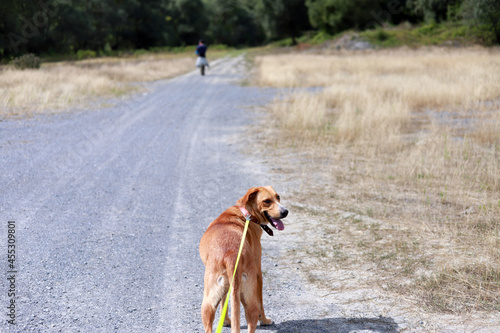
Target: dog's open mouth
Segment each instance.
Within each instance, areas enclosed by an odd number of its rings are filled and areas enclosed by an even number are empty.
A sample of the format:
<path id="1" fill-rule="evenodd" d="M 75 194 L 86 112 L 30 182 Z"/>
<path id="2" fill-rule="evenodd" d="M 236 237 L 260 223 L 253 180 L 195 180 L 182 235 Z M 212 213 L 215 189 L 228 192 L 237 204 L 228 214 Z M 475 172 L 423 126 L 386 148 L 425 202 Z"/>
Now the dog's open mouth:
<path id="1" fill-rule="evenodd" d="M 284 230 L 284 226 L 283 222 L 279 219 L 271 217 L 267 212 L 264 212 L 266 217 L 271 224 L 274 228 L 280 231 Z"/>

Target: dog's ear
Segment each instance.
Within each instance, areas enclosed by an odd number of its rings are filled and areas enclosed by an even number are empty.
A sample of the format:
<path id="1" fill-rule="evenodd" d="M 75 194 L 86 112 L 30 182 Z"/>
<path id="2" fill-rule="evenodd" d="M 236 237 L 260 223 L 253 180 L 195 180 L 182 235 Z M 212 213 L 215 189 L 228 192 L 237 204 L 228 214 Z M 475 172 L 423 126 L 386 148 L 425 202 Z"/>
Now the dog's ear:
<path id="1" fill-rule="evenodd" d="M 237 206 L 243 206 L 243 207 L 247 206 L 247 202 L 251 204 L 255 199 L 258 192 L 259 192 L 260 188 L 256 187 L 252 187 L 254 188 L 250 188 L 244 196 L 237 201 Z"/>

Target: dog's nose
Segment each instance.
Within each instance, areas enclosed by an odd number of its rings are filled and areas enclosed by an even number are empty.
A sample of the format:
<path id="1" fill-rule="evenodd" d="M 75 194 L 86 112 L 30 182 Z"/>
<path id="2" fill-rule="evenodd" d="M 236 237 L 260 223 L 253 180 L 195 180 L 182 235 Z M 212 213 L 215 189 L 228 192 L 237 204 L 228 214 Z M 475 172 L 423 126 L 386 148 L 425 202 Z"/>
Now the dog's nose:
<path id="1" fill-rule="evenodd" d="M 287 217 L 288 213 L 288 210 L 284 207 L 282 207 L 281 210 L 281 218 L 283 218 Z"/>

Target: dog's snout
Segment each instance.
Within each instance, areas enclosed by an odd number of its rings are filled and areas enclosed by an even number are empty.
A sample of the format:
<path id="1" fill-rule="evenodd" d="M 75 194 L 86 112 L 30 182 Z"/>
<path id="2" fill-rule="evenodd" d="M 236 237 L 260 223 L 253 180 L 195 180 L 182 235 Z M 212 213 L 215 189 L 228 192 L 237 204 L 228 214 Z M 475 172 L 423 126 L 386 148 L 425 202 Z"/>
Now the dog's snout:
<path id="1" fill-rule="evenodd" d="M 288 213 L 288 211 L 285 207 L 281 207 L 280 212 L 281 217 L 279 218 L 283 218 L 287 217 Z"/>

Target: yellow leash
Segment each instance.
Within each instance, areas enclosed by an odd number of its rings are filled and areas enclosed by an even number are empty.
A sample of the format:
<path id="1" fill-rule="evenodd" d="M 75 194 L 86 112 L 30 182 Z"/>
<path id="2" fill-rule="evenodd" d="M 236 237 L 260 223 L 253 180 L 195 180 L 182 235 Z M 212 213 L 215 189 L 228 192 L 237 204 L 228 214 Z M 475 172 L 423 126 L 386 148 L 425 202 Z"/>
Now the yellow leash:
<path id="1" fill-rule="evenodd" d="M 230 296 L 235 275 L 237 270 L 238 264 L 242 251 L 244 242 L 248 228 L 250 220 L 250 216 L 251 215 L 247 214 L 245 216 L 246 220 L 244 229 L 241 242 L 240 245 L 238 254 L 235 266 L 232 279 L 230 285 L 224 304 L 218 324 L 217 328 L 216 333 L 221 333 L 223 327 L 224 321 L 227 311 L 228 303 Z"/>

